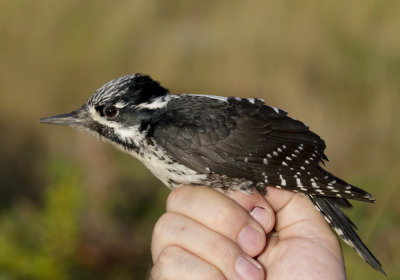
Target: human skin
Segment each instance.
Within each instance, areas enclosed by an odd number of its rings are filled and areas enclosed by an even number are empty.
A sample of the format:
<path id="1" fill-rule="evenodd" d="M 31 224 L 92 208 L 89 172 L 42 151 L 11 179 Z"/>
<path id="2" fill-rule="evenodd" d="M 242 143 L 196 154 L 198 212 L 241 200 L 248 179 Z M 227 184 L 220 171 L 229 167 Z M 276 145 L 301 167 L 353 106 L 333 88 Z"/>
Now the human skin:
<path id="1" fill-rule="evenodd" d="M 267 187 L 267 194 L 263 196 L 256 192 L 248 194 L 238 191 L 225 194 L 209 188 L 201 187 L 182 186 L 171 192 L 167 201 L 167 211 L 157 222 L 154 229 L 151 249 L 154 264 L 150 275 L 151 280 L 171 279 L 178 280 L 183 279 L 188 280 L 207 279 L 211 280 L 234 279 L 252 280 L 271 279 L 346 279 L 342 253 L 339 241 L 327 223 L 308 198 L 301 195 L 271 187 Z"/>

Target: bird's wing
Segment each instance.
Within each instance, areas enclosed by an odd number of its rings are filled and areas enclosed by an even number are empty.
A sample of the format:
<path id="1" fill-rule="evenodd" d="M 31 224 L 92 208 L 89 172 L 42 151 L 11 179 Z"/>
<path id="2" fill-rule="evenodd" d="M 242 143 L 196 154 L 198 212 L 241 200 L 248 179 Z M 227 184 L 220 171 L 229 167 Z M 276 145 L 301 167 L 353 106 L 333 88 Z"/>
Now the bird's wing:
<path id="1" fill-rule="evenodd" d="M 250 100 L 246 99 L 232 98 L 220 100 L 202 96 L 187 96 L 183 95 L 171 100 L 165 108 L 152 123 L 151 133 L 157 143 L 161 146 L 178 161 L 198 172 L 225 175 L 235 178 L 244 178 L 255 183 L 262 182 L 266 184 L 304 193 L 334 197 L 358 199 L 367 201 L 373 199 L 368 193 L 345 182 L 327 172 L 320 167 L 320 163 L 327 159 L 324 152 L 326 146 L 322 139 L 301 122 L 287 116 L 285 111 L 265 105 L 263 101 L 255 99 Z"/>

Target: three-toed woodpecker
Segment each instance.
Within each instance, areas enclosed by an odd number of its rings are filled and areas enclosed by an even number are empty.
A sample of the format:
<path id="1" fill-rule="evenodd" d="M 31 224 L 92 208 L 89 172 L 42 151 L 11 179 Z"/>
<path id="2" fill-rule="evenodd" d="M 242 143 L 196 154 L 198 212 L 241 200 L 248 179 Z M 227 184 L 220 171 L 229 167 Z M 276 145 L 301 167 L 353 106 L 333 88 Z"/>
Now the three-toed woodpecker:
<path id="1" fill-rule="evenodd" d="M 327 159 L 324 152 L 326 146 L 323 140 L 303 123 L 288 116 L 284 110 L 265 105 L 263 100 L 188 94 L 173 95 L 166 89 L 146 75 L 135 74 L 120 77 L 105 84 L 80 108 L 70 113 L 41 119 L 42 123 L 66 125 L 85 129 L 112 143 L 119 149 L 137 158 L 144 163 L 151 172 L 171 189 L 183 184 L 196 185 L 204 185 L 225 190 L 240 190 L 248 192 L 254 189 L 264 195 L 266 186 L 272 186 L 304 194 L 312 201 L 338 235 L 374 268 L 384 273 L 382 266 L 360 239 L 355 231 L 356 227 L 341 209 L 352 207 L 347 198 L 374 203 L 374 198 L 363 190 L 347 183 L 320 167 Z"/>

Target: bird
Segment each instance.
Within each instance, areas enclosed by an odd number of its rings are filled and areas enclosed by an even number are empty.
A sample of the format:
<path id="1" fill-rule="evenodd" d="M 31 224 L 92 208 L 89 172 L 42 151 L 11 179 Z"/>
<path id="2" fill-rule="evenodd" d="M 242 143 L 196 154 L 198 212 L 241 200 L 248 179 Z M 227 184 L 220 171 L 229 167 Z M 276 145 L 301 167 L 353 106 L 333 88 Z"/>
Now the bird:
<path id="1" fill-rule="evenodd" d="M 266 104 L 263 99 L 253 98 L 227 97 L 197 94 L 174 94 L 147 75 L 139 73 L 120 77 L 106 83 L 95 92 L 84 105 L 69 113 L 42 118 L 41 123 L 69 126 L 85 130 L 112 144 L 118 149 L 138 159 L 162 182 L 172 190 L 183 184 L 208 187 L 231 191 L 239 190 L 247 193 L 257 191 L 264 196 L 267 186 L 288 190 L 308 197 L 339 237 L 357 252 L 370 266 L 386 275 L 380 263 L 358 236 L 355 225 L 342 209 L 353 208 L 348 199 L 370 202 L 375 202 L 374 197 L 362 189 L 348 183 L 325 170 L 325 165 L 328 159 L 324 152 L 326 146 L 324 140 L 302 122 L 289 116 L 286 111 Z"/>

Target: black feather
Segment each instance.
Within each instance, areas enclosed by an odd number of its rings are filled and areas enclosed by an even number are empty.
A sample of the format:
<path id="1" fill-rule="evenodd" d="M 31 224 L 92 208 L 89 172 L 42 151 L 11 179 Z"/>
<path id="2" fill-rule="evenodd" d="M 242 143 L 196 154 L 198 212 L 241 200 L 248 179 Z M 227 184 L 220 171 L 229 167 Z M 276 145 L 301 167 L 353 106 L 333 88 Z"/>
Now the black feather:
<path id="1" fill-rule="evenodd" d="M 311 195 L 308 196 L 320 210 L 324 215 L 327 218 L 328 222 L 341 238 L 360 255 L 362 256 L 364 260 L 374 268 L 382 273 L 386 275 L 380 263 L 374 256 L 361 240 L 355 231 L 355 226 L 351 220 L 347 216 L 339 207 L 336 202 L 330 198 Z"/>

